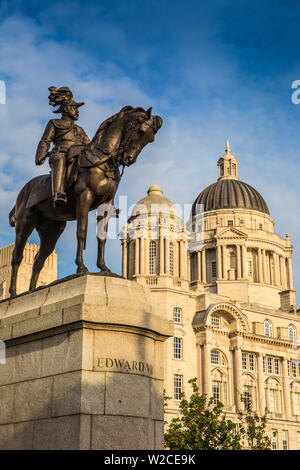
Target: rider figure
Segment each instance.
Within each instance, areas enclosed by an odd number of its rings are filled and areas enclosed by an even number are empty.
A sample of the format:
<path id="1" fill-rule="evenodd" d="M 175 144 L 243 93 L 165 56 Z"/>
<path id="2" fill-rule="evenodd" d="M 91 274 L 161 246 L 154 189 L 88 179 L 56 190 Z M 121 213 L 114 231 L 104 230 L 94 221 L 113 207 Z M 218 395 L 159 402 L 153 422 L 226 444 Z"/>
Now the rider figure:
<path id="1" fill-rule="evenodd" d="M 52 119 L 48 122 L 43 135 L 38 145 L 35 158 L 36 165 L 42 165 L 48 155 L 51 169 L 52 197 L 55 206 L 57 202 L 66 203 L 67 201 L 65 187 L 66 161 L 68 150 L 74 145 L 78 146 L 88 144 L 90 141 L 84 130 L 73 122 L 78 120 L 79 114 L 78 108 L 85 103 L 81 102 L 77 103 L 73 98 L 71 90 L 67 87 L 50 87 L 49 104 L 52 106 L 60 106 L 53 112 L 62 114 L 61 119 Z M 51 152 L 48 152 L 51 144 L 53 141 L 53 148 Z"/>

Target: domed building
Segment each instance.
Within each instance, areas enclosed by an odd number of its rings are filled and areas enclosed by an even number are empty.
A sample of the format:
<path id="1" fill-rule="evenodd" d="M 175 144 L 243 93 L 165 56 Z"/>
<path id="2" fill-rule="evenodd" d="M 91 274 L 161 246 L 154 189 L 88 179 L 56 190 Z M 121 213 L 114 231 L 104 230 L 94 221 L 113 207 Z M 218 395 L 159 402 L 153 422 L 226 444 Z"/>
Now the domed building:
<path id="1" fill-rule="evenodd" d="M 123 276 L 148 286 L 157 302 L 163 307 L 167 318 L 174 323 L 174 337 L 166 341 L 165 352 L 165 380 L 163 385 L 167 395 L 172 397 L 166 412 L 167 421 L 177 415 L 181 392 L 190 393 L 189 379 L 196 377 L 200 391 L 222 402 L 227 415 L 234 421 L 238 422 L 238 413 L 250 399 L 255 410 L 262 416 L 266 408 L 269 412 L 268 429 L 274 449 L 300 449 L 300 316 L 295 303 L 292 276 L 292 247 L 289 234 L 282 238 L 274 232 L 274 222 L 264 199 L 258 191 L 238 178 L 238 159 L 232 155 L 227 141 L 224 155 L 218 160 L 218 180 L 200 192 L 193 204 L 189 224 L 183 224 L 180 207 L 176 207 L 165 197 L 161 188 L 155 185 L 150 187 L 146 196 L 137 203 L 121 235 L 123 256 Z"/>

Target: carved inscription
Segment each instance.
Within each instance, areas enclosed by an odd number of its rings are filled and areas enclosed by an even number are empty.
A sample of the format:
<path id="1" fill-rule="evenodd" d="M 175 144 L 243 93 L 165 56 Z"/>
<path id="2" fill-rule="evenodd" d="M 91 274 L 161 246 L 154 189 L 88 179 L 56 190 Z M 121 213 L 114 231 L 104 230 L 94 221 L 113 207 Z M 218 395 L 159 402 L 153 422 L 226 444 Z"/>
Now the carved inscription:
<path id="1" fill-rule="evenodd" d="M 129 360 L 117 358 L 103 357 L 99 357 L 97 364 L 98 368 L 106 370 L 113 370 L 117 371 L 138 373 L 146 375 L 153 375 L 153 367 L 152 365 L 142 361 Z"/>

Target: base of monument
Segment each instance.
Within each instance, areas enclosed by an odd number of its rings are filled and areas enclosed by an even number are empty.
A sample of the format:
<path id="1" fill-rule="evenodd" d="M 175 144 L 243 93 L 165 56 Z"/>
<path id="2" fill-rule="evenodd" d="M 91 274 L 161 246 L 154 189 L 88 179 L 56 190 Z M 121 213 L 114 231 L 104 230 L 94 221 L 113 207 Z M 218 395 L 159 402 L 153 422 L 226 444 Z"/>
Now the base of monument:
<path id="1" fill-rule="evenodd" d="M 0 306 L 0 338 L 6 344 L 6 362 L 0 366 L 0 449 L 163 449 L 163 343 L 172 333 L 172 326 L 164 317 L 159 307 L 154 304 L 150 292 L 142 286 L 119 277 L 104 276 L 98 273 L 72 276 L 36 290 L 2 302 Z"/>

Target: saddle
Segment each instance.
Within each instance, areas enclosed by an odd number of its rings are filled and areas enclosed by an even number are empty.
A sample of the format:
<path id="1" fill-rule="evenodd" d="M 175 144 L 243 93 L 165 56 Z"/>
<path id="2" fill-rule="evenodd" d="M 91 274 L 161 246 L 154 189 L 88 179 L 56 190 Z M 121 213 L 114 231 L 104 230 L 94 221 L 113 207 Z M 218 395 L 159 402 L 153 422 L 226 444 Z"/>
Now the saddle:
<path id="1" fill-rule="evenodd" d="M 90 168 L 98 166 L 111 158 L 106 155 L 96 155 L 89 149 L 87 149 L 85 145 L 75 145 L 70 148 L 66 158 L 67 162 L 66 171 L 66 190 L 70 189 L 75 183 L 77 179 L 79 168 Z M 29 196 L 26 204 L 26 208 L 32 207 L 48 199 L 52 199 L 51 178 L 50 174 L 46 175 L 42 175 L 32 179 L 29 183 Z M 109 169 L 105 170 L 105 176 L 114 180 L 120 180 L 120 174 L 118 168 L 115 169 Z M 39 180 L 39 185 L 31 184 L 38 178 Z"/>

